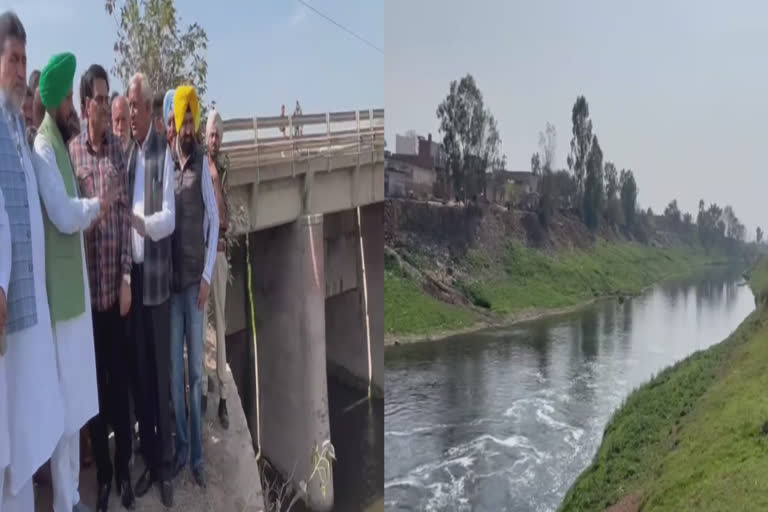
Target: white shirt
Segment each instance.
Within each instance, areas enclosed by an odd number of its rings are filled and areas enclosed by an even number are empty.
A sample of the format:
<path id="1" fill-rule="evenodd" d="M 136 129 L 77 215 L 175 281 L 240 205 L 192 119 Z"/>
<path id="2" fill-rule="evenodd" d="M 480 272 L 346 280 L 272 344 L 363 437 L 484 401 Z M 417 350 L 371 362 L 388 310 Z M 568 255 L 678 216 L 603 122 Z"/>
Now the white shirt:
<path id="1" fill-rule="evenodd" d="M 204 219 L 203 223 L 204 239 L 207 243 L 204 268 L 202 277 L 209 284 L 210 284 L 217 251 L 219 224 L 218 211 L 212 179 L 209 169 L 207 155 L 202 155 L 203 163 L 201 175 L 201 185 L 204 207 Z"/>
<path id="2" fill-rule="evenodd" d="M 137 147 L 135 174 L 132 208 L 133 213 L 144 220 L 145 234 L 153 241 L 158 241 L 171 235 L 175 228 L 174 167 L 169 148 L 166 149 L 165 159 L 163 171 L 163 198 L 161 210 L 145 218 L 144 211 L 145 173 L 145 152 L 143 144 Z M 134 227 L 131 231 L 132 237 L 133 263 L 139 264 L 144 262 L 144 239 Z"/>
<path id="3" fill-rule="evenodd" d="M 36 177 L 29 148 L 25 143 L 22 149 L 22 163 L 27 183 L 27 195 L 29 207 L 37 323 L 32 327 L 7 335 L 7 351 L 4 360 L 7 394 L 7 417 L 10 443 L 10 466 L 6 469 L 5 484 L 12 494 L 17 494 L 32 477 L 35 472 L 50 456 L 65 430 L 66 413 L 58 372 L 56 351 L 53 338 L 45 280 L 45 249 L 43 220 Z M 0 271 L 10 273 L 10 233 L 7 224 L 0 224 L 0 254 L 6 253 L 0 261 Z M 24 133 L 20 121 L 17 126 L 9 126 L 22 138 Z"/>
<path id="4" fill-rule="evenodd" d="M 76 317 L 59 321 L 52 325 L 56 351 L 59 382 L 62 393 L 65 412 L 65 433 L 71 435 L 76 434 L 85 423 L 99 412 L 93 327 L 88 273 L 83 237 L 79 236 L 84 286 L 84 312 Z M 67 194 L 51 142 L 43 135 L 38 133 L 34 142 L 33 162 L 42 204 L 53 225 L 62 233 L 71 234 L 87 229 L 99 215 L 100 207 L 99 198 L 71 198 Z"/>
<path id="5" fill-rule="evenodd" d="M 100 205 L 99 198 L 81 198 L 68 196 L 56 159 L 52 145 L 39 133 L 34 140 L 34 152 L 32 156 L 42 203 L 50 220 L 59 231 L 65 234 L 70 234 L 87 229 L 100 214 Z"/>

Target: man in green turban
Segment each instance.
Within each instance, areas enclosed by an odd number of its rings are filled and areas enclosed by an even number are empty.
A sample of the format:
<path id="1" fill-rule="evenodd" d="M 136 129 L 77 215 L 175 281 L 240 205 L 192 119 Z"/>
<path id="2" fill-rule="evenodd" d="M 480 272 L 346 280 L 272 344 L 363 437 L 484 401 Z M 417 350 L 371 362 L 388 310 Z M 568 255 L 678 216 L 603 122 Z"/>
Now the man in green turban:
<path id="1" fill-rule="evenodd" d="M 92 316 L 82 231 L 100 219 L 111 207 L 117 195 L 115 191 L 108 192 L 100 198 L 80 198 L 77 181 L 66 145 L 72 130 L 70 120 L 73 112 L 72 87 L 76 64 L 75 57 L 70 53 L 62 53 L 52 57 L 41 73 L 39 87 L 41 101 L 46 112 L 34 141 L 35 169 L 44 215 L 46 284 L 58 366 L 58 376 L 65 408 L 65 424 L 64 433 L 51 457 L 51 465 L 55 512 L 83 511 L 90 510 L 79 501 L 79 433 L 82 426 L 99 412 Z"/>

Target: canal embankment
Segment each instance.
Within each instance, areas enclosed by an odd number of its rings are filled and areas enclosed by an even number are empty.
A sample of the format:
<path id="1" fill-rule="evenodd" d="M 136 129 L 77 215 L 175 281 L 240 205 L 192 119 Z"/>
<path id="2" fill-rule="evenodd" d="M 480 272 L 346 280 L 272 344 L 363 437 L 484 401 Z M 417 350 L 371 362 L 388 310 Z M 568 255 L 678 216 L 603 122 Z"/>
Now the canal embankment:
<path id="1" fill-rule="evenodd" d="M 763 257 L 748 275 L 757 308 L 734 332 L 721 343 L 696 353 L 663 371 L 631 394 L 606 425 L 601 444 L 592 462 L 571 487 L 560 507 L 562 511 L 609 510 L 613 512 L 676 510 L 767 510 L 768 506 L 765 475 L 768 471 L 768 403 L 765 392 L 768 382 L 765 362 L 768 358 L 768 314 L 764 303 L 768 289 L 768 261 Z"/>
<path id="2" fill-rule="evenodd" d="M 670 277 L 682 276 L 708 265 L 746 261 L 751 255 L 742 247 L 701 246 L 694 227 L 670 231 L 662 225 L 644 227 L 643 231 L 628 232 L 603 226 L 593 233 L 574 214 L 558 213 L 545 230 L 534 213 L 508 210 L 491 206 L 451 206 L 404 200 L 388 200 L 385 213 L 385 344 L 390 345 L 417 341 L 436 340 L 489 327 L 509 326 L 515 323 L 571 312 L 601 298 L 635 296 L 652 284 Z"/>

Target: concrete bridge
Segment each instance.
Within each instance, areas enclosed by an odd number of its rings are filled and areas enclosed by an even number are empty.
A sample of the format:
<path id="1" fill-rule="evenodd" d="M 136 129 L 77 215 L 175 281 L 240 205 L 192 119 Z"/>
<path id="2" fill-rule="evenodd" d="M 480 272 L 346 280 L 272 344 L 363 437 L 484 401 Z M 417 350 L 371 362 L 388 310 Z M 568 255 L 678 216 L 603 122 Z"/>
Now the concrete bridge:
<path id="1" fill-rule="evenodd" d="M 312 510 L 331 510 L 334 500 L 328 403 L 327 376 L 332 373 L 351 385 L 383 399 L 383 212 L 384 190 L 384 110 L 377 109 L 285 117 L 267 117 L 225 120 L 222 149 L 231 160 L 228 175 L 230 203 L 235 219 L 232 230 L 242 236 L 230 256 L 232 278 L 227 295 L 228 360 L 239 389 L 250 428 L 260 453 L 285 477 L 291 479 L 297 488 L 306 487 L 306 502 Z M 251 306 L 255 320 L 255 340 L 251 332 Z M 252 274 L 248 277 L 246 261 L 251 262 Z"/>

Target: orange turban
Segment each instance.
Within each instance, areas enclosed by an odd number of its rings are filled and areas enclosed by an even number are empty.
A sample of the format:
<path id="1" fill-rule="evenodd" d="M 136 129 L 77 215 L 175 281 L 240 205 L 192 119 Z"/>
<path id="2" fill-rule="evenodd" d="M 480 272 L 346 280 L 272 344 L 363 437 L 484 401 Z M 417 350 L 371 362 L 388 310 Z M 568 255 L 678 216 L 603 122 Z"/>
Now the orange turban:
<path id="1" fill-rule="evenodd" d="M 184 117 L 188 108 L 193 116 L 195 134 L 199 131 L 200 117 L 201 115 L 200 110 L 199 101 L 194 87 L 189 85 L 181 85 L 176 90 L 173 99 L 173 108 L 177 133 L 180 133 Z"/>

